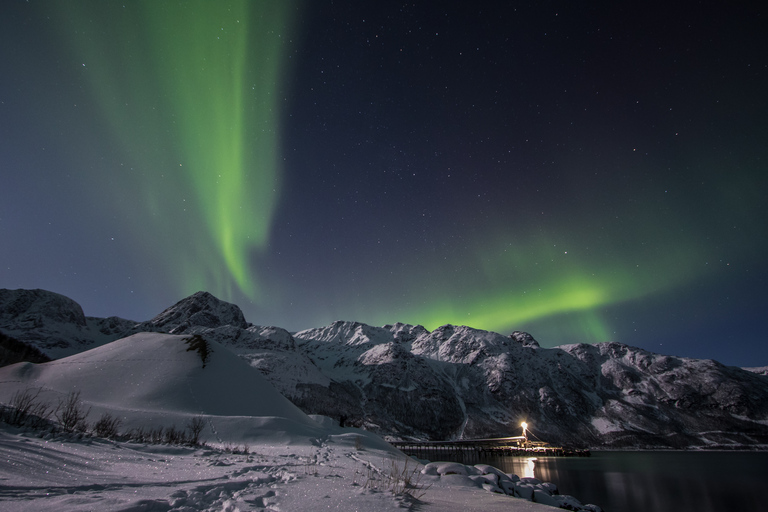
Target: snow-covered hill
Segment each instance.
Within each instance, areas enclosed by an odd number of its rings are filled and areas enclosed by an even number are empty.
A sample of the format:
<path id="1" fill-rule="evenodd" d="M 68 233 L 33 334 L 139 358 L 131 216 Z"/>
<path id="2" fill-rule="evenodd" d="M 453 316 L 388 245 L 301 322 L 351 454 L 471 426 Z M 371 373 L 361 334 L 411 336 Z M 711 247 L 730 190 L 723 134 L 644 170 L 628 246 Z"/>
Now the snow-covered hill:
<path id="1" fill-rule="evenodd" d="M 158 427 L 183 426 L 194 416 L 206 417 L 207 426 L 206 437 L 224 442 L 242 442 L 286 432 L 307 437 L 320 436 L 322 432 L 318 425 L 276 390 L 251 366 L 215 341 L 207 341 L 209 354 L 204 367 L 201 356 L 190 345 L 191 337 L 156 333 L 140 333 L 72 356 L 42 364 L 22 363 L 0 368 L 0 402 L 8 403 L 16 391 L 40 390 L 39 401 L 55 405 L 73 391 L 79 392 L 82 402 L 91 409 L 94 419 L 106 412 L 120 418 L 125 429 Z"/>
<path id="2" fill-rule="evenodd" d="M 768 445 L 768 379 L 763 375 L 711 361 L 660 355 L 616 343 L 580 344 L 544 349 L 527 333 L 515 332 L 508 336 L 461 326 L 443 326 L 431 332 L 422 327 L 402 324 L 378 327 L 352 322 L 341 322 L 292 334 L 278 327 L 259 327 L 246 322 L 239 308 L 200 291 L 167 309 L 152 320 L 139 324 L 114 320 L 110 329 L 89 330 L 72 302 L 48 292 L 18 290 L 14 304 L 26 304 L 0 310 L 0 330 L 20 336 L 51 355 L 98 345 L 124 327 L 123 335 L 149 331 L 189 335 L 198 334 L 229 349 L 256 368 L 277 389 L 305 412 L 329 416 L 388 436 L 438 439 L 482 437 L 517 434 L 520 421 L 528 421 L 532 434 L 550 442 L 581 446 L 705 446 Z M 36 321 L 29 323 L 26 311 L 33 311 Z M 61 312 L 50 304 L 61 304 Z"/>

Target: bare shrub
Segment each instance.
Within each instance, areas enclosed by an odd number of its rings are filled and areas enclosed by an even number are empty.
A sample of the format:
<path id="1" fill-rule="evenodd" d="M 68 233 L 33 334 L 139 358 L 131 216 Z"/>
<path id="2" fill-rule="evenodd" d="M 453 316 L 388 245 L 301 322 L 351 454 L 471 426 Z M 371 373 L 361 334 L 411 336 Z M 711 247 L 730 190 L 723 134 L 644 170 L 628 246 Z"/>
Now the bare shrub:
<path id="1" fill-rule="evenodd" d="M 420 499 L 429 487 L 421 483 L 422 474 L 418 468 L 418 464 L 408 457 L 404 458 L 393 458 L 389 459 L 389 466 L 386 471 L 379 472 L 371 466 L 368 466 L 367 477 L 364 487 L 376 490 L 384 488 L 396 495 Z"/>
<path id="2" fill-rule="evenodd" d="M 379 475 L 375 468 L 370 465 L 366 465 L 366 471 L 367 477 L 363 487 L 367 489 L 377 490 L 381 482 L 379 478 Z"/>
<path id="3" fill-rule="evenodd" d="M 420 483 L 422 476 L 417 463 L 413 462 L 409 468 L 409 464 L 413 460 L 406 456 L 401 468 L 401 460 L 394 458 L 390 459 L 389 484 L 389 489 L 396 495 L 409 495 L 418 499 L 425 493 L 427 488 Z"/>
<path id="4" fill-rule="evenodd" d="M 161 426 L 156 428 L 149 431 L 147 435 L 148 441 L 154 444 L 159 444 L 163 443 L 165 438 L 164 435 L 164 427 Z"/>
<path id="5" fill-rule="evenodd" d="M 109 413 L 104 413 L 94 425 L 93 427 L 95 435 L 104 438 L 112 439 L 118 436 L 118 430 L 121 423 L 120 418 L 114 417 Z"/>
<path id="6" fill-rule="evenodd" d="M 169 444 L 188 444 L 188 436 L 186 430 L 176 428 L 174 424 L 170 428 L 166 429 L 165 434 L 165 442 Z"/>
<path id="7" fill-rule="evenodd" d="M 143 427 L 138 427 L 131 430 L 128 434 L 128 438 L 132 441 L 141 443 L 147 441 L 147 435 Z"/>
<path id="8" fill-rule="evenodd" d="M 200 436 L 205 426 L 205 419 L 201 416 L 196 416 L 191 418 L 187 425 L 187 430 L 189 431 L 188 442 L 193 445 L 198 445 L 200 442 Z"/>
<path id="9" fill-rule="evenodd" d="M 51 413 L 50 407 L 46 404 L 39 401 L 38 397 L 41 391 L 39 388 L 35 393 L 29 389 L 22 391 L 18 391 L 13 395 L 2 419 L 10 425 L 20 427 L 26 425 L 37 427 L 44 425 Z"/>
<path id="10" fill-rule="evenodd" d="M 86 418 L 90 412 L 90 408 L 87 410 L 84 409 L 80 400 L 80 391 L 75 392 L 70 392 L 65 399 L 60 400 L 58 405 L 53 414 L 64 430 L 68 432 L 85 432 L 87 428 Z"/>

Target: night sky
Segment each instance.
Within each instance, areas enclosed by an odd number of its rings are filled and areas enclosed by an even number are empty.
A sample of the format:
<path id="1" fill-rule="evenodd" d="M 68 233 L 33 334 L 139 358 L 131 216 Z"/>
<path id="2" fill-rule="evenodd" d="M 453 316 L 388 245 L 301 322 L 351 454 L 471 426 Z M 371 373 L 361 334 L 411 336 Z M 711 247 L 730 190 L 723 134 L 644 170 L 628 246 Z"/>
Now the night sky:
<path id="1" fill-rule="evenodd" d="M 618 341 L 663 353 L 747 366 L 768 365 L 767 309 L 768 193 L 768 8 L 717 2 L 556 2 L 168 1 L 8 1 L 0 5 L 0 288 L 44 288 L 72 297 L 91 315 L 146 320 L 198 289 L 239 305 L 250 322 L 299 330 L 343 319 L 379 325 L 403 321 L 432 329 L 449 322 L 500 332 L 527 330 L 545 347 L 578 342 Z"/>

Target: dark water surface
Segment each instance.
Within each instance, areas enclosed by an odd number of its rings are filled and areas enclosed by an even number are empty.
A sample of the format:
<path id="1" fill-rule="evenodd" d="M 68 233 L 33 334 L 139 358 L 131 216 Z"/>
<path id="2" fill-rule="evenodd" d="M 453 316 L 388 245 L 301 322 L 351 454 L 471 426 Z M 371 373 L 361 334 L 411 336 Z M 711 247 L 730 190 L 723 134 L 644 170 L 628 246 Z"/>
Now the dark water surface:
<path id="1" fill-rule="evenodd" d="M 534 461 L 507 461 L 504 470 L 515 468 L 523 471 L 532 466 L 534 477 L 555 483 L 563 494 L 571 494 L 584 503 L 595 503 L 608 512 L 675 512 L 768 511 L 768 452 L 594 452 L 590 458 L 538 458 Z M 495 461 L 504 465 L 506 461 Z"/>
<path id="2" fill-rule="evenodd" d="M 570 494 L 584 503 L 592 503 L 600 506 L 607 512 L 739 512 L 768 511 L 768 452 L 708 452 L 647 451 L 643 452 L 593 452 L 591 457 L 539 457 L 535 458 L 517 457 L 484 457 L 480 459 L 461 461 L 466 464 L 485 463 L 522 477 L 530 476 L 557 484 L 561 494 Z"/>

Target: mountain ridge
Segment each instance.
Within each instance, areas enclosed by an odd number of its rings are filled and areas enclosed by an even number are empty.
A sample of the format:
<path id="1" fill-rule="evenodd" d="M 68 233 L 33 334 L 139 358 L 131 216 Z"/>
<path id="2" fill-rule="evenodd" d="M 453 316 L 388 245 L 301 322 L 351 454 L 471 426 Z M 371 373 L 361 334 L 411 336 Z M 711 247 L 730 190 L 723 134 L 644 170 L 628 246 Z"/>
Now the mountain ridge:
<path id="1" fill-rule="evenodd" d="M 439 439 L 484 437 L 516 434 L 521 421 L 528 421 L 534 435 L 551 442 L 576 446 L 685 448 L 692 447 L 726 448 L 768 445 L 768 377 L 713 361 L 657 354 L 614 342 L 542 348 L 531 335 L 517 330 L 508 336 L 465 326 L 444 325 L 430 332 L 422 326 L 397 323 L 376 328 L 363 323 L 338 321 L 327 326 L 291 333 L 278 327 L 257 326 L 246 322 L 240 308 L 201 291 L 174 304 L 146 323 L 118 319 L 82 320 L 70 303 L 39 291 L 16 291 L 12 301 L 8 290 L 0 290 L 0 330 L 25 336 L 24 341 L 50 354 L 78 351 L 140 332 L 168 332 L 174 334 L 198 334 L 225 346 L 254 367 L 286 397 L 308 414 L 321 414 L 395 438 Z M 66 309 L 59 313 L 52 304 Z M 61 346 L 70 335 L 69 346 Z"/>

